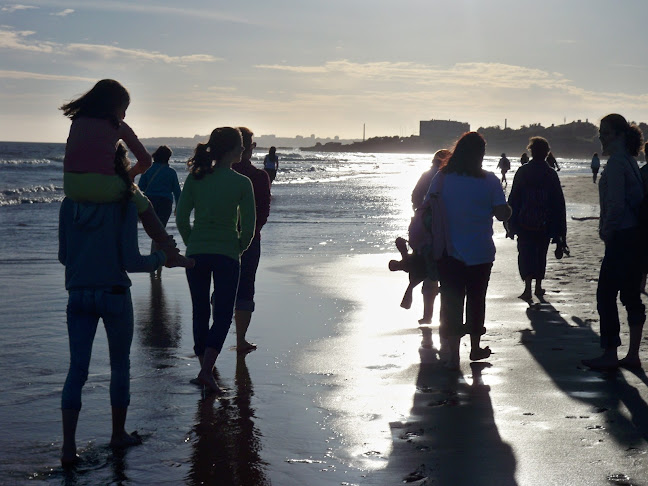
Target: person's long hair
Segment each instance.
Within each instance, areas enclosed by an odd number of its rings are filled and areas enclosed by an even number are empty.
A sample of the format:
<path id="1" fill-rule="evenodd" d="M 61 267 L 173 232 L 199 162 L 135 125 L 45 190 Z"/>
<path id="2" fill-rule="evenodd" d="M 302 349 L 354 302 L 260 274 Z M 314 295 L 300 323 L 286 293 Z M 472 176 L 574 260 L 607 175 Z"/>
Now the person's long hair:
<path id="1" fill-rule="evenodd" d="M 128 151 L 122 142 L 117 143 L 114 161 L 114 169 L 117 176 L 123 181 L 127 188 L 123 192 L 121 201 L 125 204 L 131 199 L 135 192 L 135 187 L 128 173 L 131 163 L 127 155 Z"/>
<path id="2" fill-rule="evenodd" d="M 481 178 L 485 176 L 485 172 L 482 168 L 482 164 L 485 153 L 486 142 L 482 135 L 476 132 L 465 132 L 457 142 L 447 163 L 441 170 L 445 174 L 457 173 L 455 174 Z"/>
<path id="3" fill-rule="evenodd" d="M 225 155 L 231 151 L 242 146 L 242 136 L 239 129 L 230 127 L 221 127 L 213 130 L 207 143 L 199 143 L 196 147 L 193 155 L 187 163 L 190 172 L 196 180 L 200 180 L 206 175 L 213 172 L 215 166 L 219 165 Z"/>
<path id="4" fill-rule="evenodd" d="M 640 152 L 643 144 L 643 136 L 642 132 L 634 123 L 630 124 L 627 121 L 621 114 L 610 114 L 601 119 L 601 124 L 606 123 L 617 133 L 623 134 L 627 151 L 633 156 L 637 156 Z"/>
<path id="5" fill-rule="evenodd" d="M 117 110 L 130 104 L 130 96 L 127 90 L 117 81 L 110 79 L 103 79 L 96 83 L 94 87 L 84 94 L 77 98 L 67 103 L 62 105 L 59 109 L 63 111 L 64 116 L 74 120 L 80 117 L 86 117 L 104 119 L 109 120 L 117 129 L 120 122 L 116 115 Z"/>

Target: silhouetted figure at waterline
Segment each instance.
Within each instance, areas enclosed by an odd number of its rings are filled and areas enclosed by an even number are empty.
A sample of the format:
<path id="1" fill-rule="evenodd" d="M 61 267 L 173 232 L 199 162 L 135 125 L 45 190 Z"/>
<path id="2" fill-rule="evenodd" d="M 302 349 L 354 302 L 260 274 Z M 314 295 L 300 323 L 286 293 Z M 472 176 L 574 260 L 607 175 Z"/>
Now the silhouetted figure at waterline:
<path id="1" fill-rule="evenodd" d="M 531 281 L 535 280 L 535 295 L 542 300 L 545 293 L 541 283 L 545 277 L 548 247 L 553 238 L 562 249 L 566 243 L 566 212 L 564 195 L 556 172 L 549 167 L 545 160 L 550 149 L 548 141 L 541 137 L 531 137 L 528 149 L 532 155 L 531 160 L 516 171 L 508 201 L 513 213 L 507 224 L 507 236 L 513 239 L 517 234 L 518 260 L 518 269 L 525 286 L 520 298 L 527 301 L 532 299 Z"/>
<path id="2" fill-rule="evenodd" d="M 505 153 L 502 153 L 499 161 L 497 167 L 501 172 L 501 184 L 505 187 L 508 183 L 506 178 L 506 174 L 510 169 L 511 165 L 509 159 L 507 158 Z"/>

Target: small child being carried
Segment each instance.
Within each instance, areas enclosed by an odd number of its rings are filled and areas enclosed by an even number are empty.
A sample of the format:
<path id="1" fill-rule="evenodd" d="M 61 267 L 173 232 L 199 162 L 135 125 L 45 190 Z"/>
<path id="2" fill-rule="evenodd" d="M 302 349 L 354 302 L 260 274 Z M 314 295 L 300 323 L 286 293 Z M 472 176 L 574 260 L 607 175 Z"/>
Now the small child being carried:
<path id="1" fill-rule="evenodd" d="M 131 181 L 139 174 L 143 173 L 152 165 L 152 158 L 130 127 L 123 121 L 130 102 L 130 94 L 119 82 L 106 78 L 96 83 L 92 89 L 80 97 L 61 106 L 64 115 L 72 120 L 66 147 L 64 162 L 64 192 L 67 197 L 78 202 L 108 203 L 122 200 L 125 191 L 130 190 L 125 182 L 115 171 L 115 156 L 124 156 L 119 153 L 119 140 L 123 141 L 136 157 L 137 162 L 128 172 Z M 135 191 L 132 198 L 137 207 L 139 217 L 146 232 L 168 256 L 165 267 L 193 267 L 196 262 L 181 255 L 176 247 L 173 237 L 168 234 L 156 214 L 148 198 L 134 185 Z"/>

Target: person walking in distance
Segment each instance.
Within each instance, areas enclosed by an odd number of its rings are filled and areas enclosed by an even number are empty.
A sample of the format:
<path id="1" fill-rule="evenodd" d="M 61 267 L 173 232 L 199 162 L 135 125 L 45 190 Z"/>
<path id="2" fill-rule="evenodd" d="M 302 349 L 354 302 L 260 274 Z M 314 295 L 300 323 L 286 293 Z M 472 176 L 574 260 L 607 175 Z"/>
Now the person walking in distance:
<path id="1" fill-rule="evenodd" d="M 243 140 L 244 150 L 240 162 L 233 164 L 232 169 L 249 178 L 252 183 L 256 208 L 256 225 L 254 237 L 248 248 L 241 256 L 241 270 L 235 309 L 235 319 L 237 338 L 237 352 L 246 353 L 256 349 L 256 345 L 247 341 L 246 336 L 255 307 L 254 297 L 255 291 L 255 280 L 261 254 L 261 230 L 267 221 L 270 211 L 270 178 L 266 172 L 255 167 L 251 162 L 252 153 L 257 144 L 253 142 L 253 133 L 248 127 L 239 127 Z"/>

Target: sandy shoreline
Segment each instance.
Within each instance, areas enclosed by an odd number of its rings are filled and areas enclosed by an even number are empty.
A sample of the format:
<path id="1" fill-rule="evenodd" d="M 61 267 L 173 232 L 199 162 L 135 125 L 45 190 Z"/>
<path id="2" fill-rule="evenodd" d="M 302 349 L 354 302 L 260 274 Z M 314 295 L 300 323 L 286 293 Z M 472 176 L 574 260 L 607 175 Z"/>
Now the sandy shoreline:
<path id="1" fill-rule="evenodd" d="M 496 225 L 497 256 L 489 288 L 485 342 L 495 352 L 485 365 L 469 366 L 467 346 L 462 348 L 462 372 L 451 374 L 439 366 L 435 351 L 420 350 L 420 295 L 417 290 L 411 311 L 398 307 L 406 284 L 405 274 L 386 270 L 391 253 L 330 258 L 319 256 L 263 256 L 257 280 L 257 307 L 248 336 L 260 349 L 237 361 L 232 331 L 217 362 L 222 384 L 231 390 L 225 400 L 201 399 L 199 390 L 187 383 L 197 372 L 192 352 L 190 299 L 183 272 L 166 269 L 160 286 L 145 275 L 133 276 L 133 299 L 137 315 L 132 354 L 132 397 L 128 425 L 144 434 L 145 444 L 116 457 L 106 446 L 109 435 L 107 359 L 103 331 L 98 333 L 78 434 L 84 460 L 74 477 L 65 476 L 57 466 L 60 430 L 57 404 L 67 365 L 66 342 L 59 337 L 64 330 L 65 293 L 62 288 L 62 270 L 54 265 L 42 274 L 52 327 L 38 331 L 35 353 L 47 356 L 47 372 L 26 387 L 8 380 L 3 386 L 2 415 L 14 419 L 4 425 L 9 438 L 31 431 L 20 443 L 1 438 L 0 483 L 100 484 L 121 479 L 129 484 L 158 484 L 393 485 L 409 479 L 415 484 L 466 485 L 604 485 L 613 474 L 625 474 L 640 485 L 648 475 L 646 459 L 648 432 L 648 377 L 623 371 L 616 374 L 591 373 L 579 365 L 580 359 L 598 353 L 598 317 L 595 306 L 596 281 L 603 247 L 597 235 L 598 220 L 568 220 L 568 237 L 572 257 L 557 260 L 550 255 L 546 281 L 547 303 L 531 307 L 516 298 L 522 287 L 517 271 L 515 243 L 505 238 L 500 225 Z M 575 176 L 562 178 L 570 215 L 596 216 L 597 192 L 591 178 Z M 17 297 L 7 311 L 17 313 L 30 302 Z M 438 346 L 438 303 L 432 327 L 434 346 Z M 627 327 L 622 323 L 622 341 L 627 342 Z M 648 359 L 646 340 L 641 357 Z M 41 318 L 26 316 L 37 325 Z"/>

